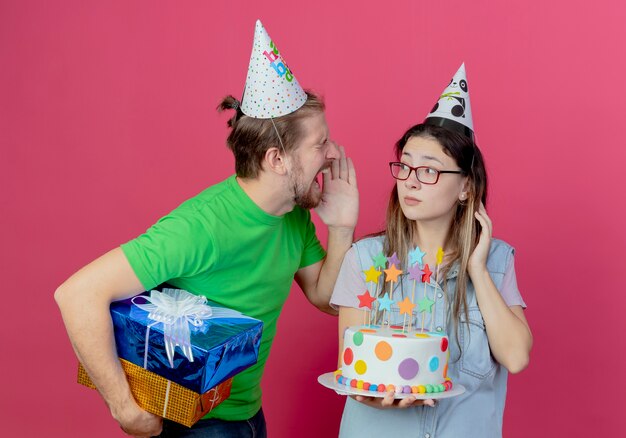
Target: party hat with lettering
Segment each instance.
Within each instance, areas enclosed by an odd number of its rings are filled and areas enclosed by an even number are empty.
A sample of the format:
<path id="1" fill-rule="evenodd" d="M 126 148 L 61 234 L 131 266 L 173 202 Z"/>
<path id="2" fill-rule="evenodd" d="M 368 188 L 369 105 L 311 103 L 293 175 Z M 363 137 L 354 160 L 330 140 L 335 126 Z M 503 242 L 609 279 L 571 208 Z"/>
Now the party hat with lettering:
<path id="1" fill-rule="evenodd" d="M 474 140 L 474 132 L 468 85 L 464 62 L 456 73 L 447 87 L 431 111 L 427 116 L 424 122 L 425 124 L 436 125 L 461 133 Z"/>
<path id="2" fill-rule="evenodd" d="M 276 45 L 270 38 L 261 22 L 257 19 L 256 23 L 253 47 L 241 107 L 242 112 L 251 117 L 262 119 L 278 117 L 294 112 L 306 102 L 307 96 L 292 73 Z"/>

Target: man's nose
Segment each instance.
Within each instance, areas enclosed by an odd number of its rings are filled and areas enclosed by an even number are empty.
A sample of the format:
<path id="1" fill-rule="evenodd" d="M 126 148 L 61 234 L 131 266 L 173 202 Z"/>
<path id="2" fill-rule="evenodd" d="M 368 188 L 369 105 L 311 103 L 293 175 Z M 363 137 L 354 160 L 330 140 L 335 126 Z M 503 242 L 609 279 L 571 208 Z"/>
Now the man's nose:
<path id="1" fill-rule="evenodd" d="M 339 146 L 337 144 L 334 140 L 330 140 L 329 142 L 329 146 L 327 150 L 326 157 L 328 159 L 339 159 L 341 155 L 340 152 Z"/>

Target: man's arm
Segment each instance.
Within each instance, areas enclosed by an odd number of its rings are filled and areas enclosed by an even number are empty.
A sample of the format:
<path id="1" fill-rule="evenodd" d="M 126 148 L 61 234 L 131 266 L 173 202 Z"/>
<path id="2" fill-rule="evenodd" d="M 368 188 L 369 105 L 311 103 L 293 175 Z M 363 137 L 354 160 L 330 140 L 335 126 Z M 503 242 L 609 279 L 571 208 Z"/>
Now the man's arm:
<path id="1" fill-rule="evenodd" d="M 328 227 L 328 242 L 327 255 L 324 260 L 307 267 L 298 270 L 295 278 L 309 301 L 321 310 L 334 315 L 338 315 L 336 311 L 330 307 L 329 303 L 344 255 L 353 242 L 354 231 L 358 217 L 359 201 L 355 170 L 351 159 L 346 157 L 344 148 L 340 147 L 340 159 L 333 161 L 330 172 L 323 173 L 323 191 L 322 200 L 316 211 L 319 216 Z"/>
<path id="2" fill-rule="evenodd" d="M 107 404 L 114 418 L 126 433 L 136 436 L 153 436 L 161 433 L 162 419 L 141 409 L 135 402 L 116 353 L 112 322 L 109 308 L 112 301 L 128 298 L 142 292 L 144 288 L 132 269 L 121 248 L 116 248 L 92 262 L 73 275 L 57 289 L 54 296 L 59 307 L 70 339 L 77 356 Z"/>
<path id="3" fill-rule="evenodd" d="M 335 230 L 329 228 L 328 245 L 327 255 L 325 259 L 312 265 L 302 268 L 296 272 L 295 278 L 297 282 L 310 302 L 321 310 L 332 315 L 336 315 L 339 313 L 329 305 L 333 290 L 341 265 L 343 258 L 353 241 L 353 229 Z"/>

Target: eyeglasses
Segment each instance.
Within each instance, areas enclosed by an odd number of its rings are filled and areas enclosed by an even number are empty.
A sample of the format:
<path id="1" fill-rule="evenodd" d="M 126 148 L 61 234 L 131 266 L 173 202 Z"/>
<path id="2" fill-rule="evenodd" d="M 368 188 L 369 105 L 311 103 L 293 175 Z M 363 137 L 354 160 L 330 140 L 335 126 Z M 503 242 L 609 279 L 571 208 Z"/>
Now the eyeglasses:
<path id="1" fill-rule="evenodd" d="M 404 163 L 398 162 L 390 162 L 389 164 L 392 176 L 398 180 L 407 180 L 410 176 L 411 172 L 414 171 L 419 182 L 423 184 L 432 185 L 438 182 L 440 174 L 448 173 L 455 174 L 463 174 L 463 171 L 455 171 L 437 170 L 427 166 L 412 167 Z"/>

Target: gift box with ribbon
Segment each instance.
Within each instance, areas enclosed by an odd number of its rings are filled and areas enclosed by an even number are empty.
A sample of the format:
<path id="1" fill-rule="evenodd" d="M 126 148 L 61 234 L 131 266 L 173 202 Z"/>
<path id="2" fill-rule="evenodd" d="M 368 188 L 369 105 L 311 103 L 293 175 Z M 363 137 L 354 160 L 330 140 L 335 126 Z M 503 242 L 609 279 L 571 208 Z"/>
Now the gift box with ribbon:
<path id="1" fill-rule="evenodd" d="M 197 393 L 146 370 L 139 366 L 121 359 L 122 368 L 126 374 L 132 394 L 140 407 L 148 412 L 190 427 L 229 396 L 232 383 L 232 378 L 226 380 L 203 394 Z M 81 363 L 79 364 L 78 377 L 78 383 L 96 389 Z"/>
<path id="2" fill-rule="evenodd" d="M 110 307 L 118 356 L 123 359 L 200 394 L 207 392 L 222 382 L 256 363 L 262 331 L 262 322 L 244 315 L 239 312 L 214 305 L 203 297 L 179 289 L 163 289 L 162 293 L 155 290 L 146 292 L 130 299 L 112 303 Z"/>

